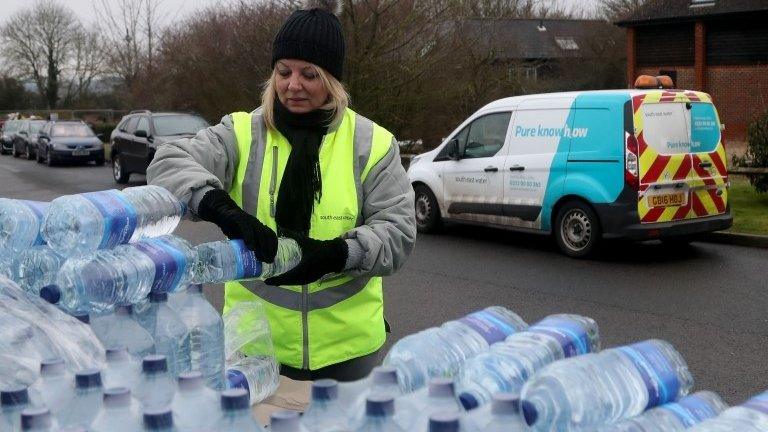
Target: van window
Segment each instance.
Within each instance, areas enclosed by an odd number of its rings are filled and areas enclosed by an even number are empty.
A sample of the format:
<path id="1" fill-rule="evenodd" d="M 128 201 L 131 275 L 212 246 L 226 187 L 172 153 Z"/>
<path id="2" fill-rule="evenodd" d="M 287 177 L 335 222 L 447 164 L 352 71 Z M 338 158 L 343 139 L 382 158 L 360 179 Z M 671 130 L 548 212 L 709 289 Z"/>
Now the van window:
<path id="1" fill-rule="evenodd" d="M 460 148 L 462 143 L 462 135 L 467 129 L 466 140 L 463 155 L 464 158 L 477 158 L 490 157 L 496 154 L 504 145 L 511 116 L 511 112 L 505 112 L 486 115 L 475 120 L 458 134 Z"/>
<path id="2" fill-rule="evenodd" d="M 641 106 L 640 113 L 642 120 L 642 131 L 645 142 L 659 154 L 667 155 L 684 154 L 694 152 L 713 151 L 720 139 L 720 125 L 713 105 L 708 103 L 646 103 Z"/>

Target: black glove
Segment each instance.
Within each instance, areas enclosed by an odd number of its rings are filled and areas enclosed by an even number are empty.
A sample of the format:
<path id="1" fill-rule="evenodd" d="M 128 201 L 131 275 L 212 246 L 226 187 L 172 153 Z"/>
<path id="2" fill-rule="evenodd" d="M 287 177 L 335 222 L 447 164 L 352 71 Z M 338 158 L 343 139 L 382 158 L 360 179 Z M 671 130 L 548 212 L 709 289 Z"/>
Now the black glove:
<path id="1" fill-rule="evenodd" d="M 265 283 L 269 285 L 305 285 L 316 281 L 326 274 L 340 272 L 344 269 L 348 252 L 348 247 L 345 241 L 340 238 L 329 240 L 318 240 L 307 237 L 300 237 L 295 239 L 301 248 L 302 257 L 300 263 L 293 269 L 281 275 L 266 279 Z"/>
<path id="2" fill-rule="evenodd" d="M 254 252 L 256 256 L 261 262 L 273 263 L 277 250 L 277 236 L 270 228 L 263 224 L 255 217 L 249 214 L 239 207 L 224 190 L 214 189 L 206 193 L 199 204 L 197 214 L 201 219 L 216 224 L 229 239 L 242 239 L 246 247 Z"/>

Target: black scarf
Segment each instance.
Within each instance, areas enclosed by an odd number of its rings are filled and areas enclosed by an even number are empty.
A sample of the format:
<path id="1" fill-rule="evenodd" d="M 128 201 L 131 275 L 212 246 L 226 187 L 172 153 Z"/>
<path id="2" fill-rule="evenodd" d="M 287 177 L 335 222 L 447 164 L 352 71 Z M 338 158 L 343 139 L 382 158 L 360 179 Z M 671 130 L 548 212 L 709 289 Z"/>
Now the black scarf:
<path id="1" fill-rule="evenodd" d="M 331 111 L 317 110 L 303 114 L 294 114 L 276 99 L 274 108 L 276 129 L 288 140 L 292 148 L 282 178 L 279 190 L 275 216 L 278 228 L 278 234 L 282 236 L 307 236 L 310 228 L 310 219 L 315 201 L 320 201 L 322 193 L 322 186 L 319 162 L 319 147 L 331 121 Z"/>

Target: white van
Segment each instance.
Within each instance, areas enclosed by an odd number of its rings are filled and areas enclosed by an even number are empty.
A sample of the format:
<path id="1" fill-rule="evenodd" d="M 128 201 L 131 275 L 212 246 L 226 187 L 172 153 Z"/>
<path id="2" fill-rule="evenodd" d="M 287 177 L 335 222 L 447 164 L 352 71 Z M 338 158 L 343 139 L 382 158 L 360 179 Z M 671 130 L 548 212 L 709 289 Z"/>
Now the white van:
<path id="1" fill-rule="evenodd" d="M 420 232 L 431 232 L 444 220 L 553 234 L 564 254 L 576 257 L 589 255 L 602 238 L 657 239 L 686 242 L 695 234 L 727 229 L 732 223 L 728 200 L 728 182 L 725 151 L 721 139 L 721 126 L 717 112 L 708 94 L 694 91 L 652 89 L 573 92 L 519 96 L 498 100 L 483 107 L 466 120 L 437 148 L 412 159 L 408 174 L 416 193 L 417 224 Z"/>

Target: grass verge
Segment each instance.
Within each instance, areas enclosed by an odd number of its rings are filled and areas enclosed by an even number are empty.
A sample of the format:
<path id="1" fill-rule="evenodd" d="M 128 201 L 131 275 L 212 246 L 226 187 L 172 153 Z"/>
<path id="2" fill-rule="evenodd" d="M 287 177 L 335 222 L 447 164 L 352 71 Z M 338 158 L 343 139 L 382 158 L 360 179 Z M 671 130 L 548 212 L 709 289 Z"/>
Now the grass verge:
<path id="1" fill-rule="evenodd" d="M 768 193 L 760 194 L 755 191 L 745 176 L 735 176 L 730 176 L 731 186 L 729 190 L 729 200 L 734 220 L 733 226 L 728 232 L 768 235 Z"/>

